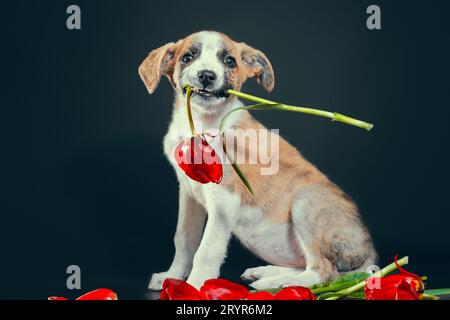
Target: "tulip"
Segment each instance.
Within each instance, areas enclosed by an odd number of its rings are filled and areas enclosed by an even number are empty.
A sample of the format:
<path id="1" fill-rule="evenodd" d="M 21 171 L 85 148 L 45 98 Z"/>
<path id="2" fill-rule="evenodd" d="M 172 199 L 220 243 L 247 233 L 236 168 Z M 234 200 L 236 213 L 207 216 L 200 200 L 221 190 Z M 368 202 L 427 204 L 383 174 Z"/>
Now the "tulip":
<path id="1" fill-rule="evenodd" d="M 366 281 L 365 292 L 366 300 L 421 300 L 425 289 L 422 279 L 417 275 L 407 271 L 397 263 L 397 255 L 394 260 L 395 263 L 400 272 L 399 274 L 389 275 L 381 278 L 375 279 L 372 277 Z M 376 287 L 370 284 L 378 282 L 380 285 Z"/>
<path id="2" fill-rule="evenodd" d="M 100 288 L 87 293 L 77 298 L 76 300 L 118 300 L 117 294 L 111 290 L 110 289 Z"/>
<path id="3" fill-rule="evenodd" d="M 263 291 L 259 291 L 259 292 L 252 293 L 248 295 L 247 300 L 274 300 L 275 297 L 273 293 Z"/>
<path id="4" fill-rule="evenodd" d="M 365 290 L 366 300 L 421 300 L 423 292 L 424 292 L 423 285 L 417 278 L 400 274 L 395 275 L 391 275 L 380 279 L 381 287 L 379 288 L 368 288 L 367 284 Z"/>
<path id="5" fill-rule="evenodd" d="M 180 142 L 176 147 L 174 151 L 174 156 L 177 163 L 187 176 L 196 181 L 204 184 L 212 182 L 218 184 L 221 182 L 223 176 L 222 165 L 220 159 L 213 148 L 209 144 L 204 135 L 195 135 Z"/>
<path id="6" fill-rule="evenodd" d="M 287 287 L 278 292 L 275 296 L 275 300 L 316 300 L 316 298 L 309 288 L 298 286 L 290 286 L 292 287 Z"/>
<path id="7" fill-rule="evenodd" d="M 206 281 L 202 287 L 201 286 L 200 292 L 203 300 L 240 300 L 244 299 L 248 297 L 249 293 L 248 289 L 242 285 L 227 280 L 221 279 L 211 279 Z"/>
<path id="8" fill-rule="evenodd" d="M 199 134 L 196 132 L 192 115 L 190 100 L 192 89 L 190 86 L 186 87 L 186 98 L 187 114 L 192 136 L 181 141 L 175 148 L 174 153 L 174 157 L 177 163 L 187 176 L 196 181 L 204 184 L 212 182 L 218 184 L 221 182 L 223 176 L 222 165 L 220 159 L 213 148 L 211 147 L 206 139 L 205 134 Z"/>
<path id="9" fill-rule="evenodd" d="M 162 287 L 162 290 L 160 294 L 160 299 L 163 300 L 201 300 L 200 292 L 195 288 L 186 282 L 182 280 L 171 278 L 164 280 Z"/>
<path id="10" fill-rule="evenodd" d="M 113 291 L 109 289 L 101 288 L 100 288 L 87 293 L 82 295 L 75 300 L 118 300 L 117 294 Z M 68 298 L 55 296 L 51 296 L 47 298 L 49 299 L 47 300 L 69 300 Z"/>

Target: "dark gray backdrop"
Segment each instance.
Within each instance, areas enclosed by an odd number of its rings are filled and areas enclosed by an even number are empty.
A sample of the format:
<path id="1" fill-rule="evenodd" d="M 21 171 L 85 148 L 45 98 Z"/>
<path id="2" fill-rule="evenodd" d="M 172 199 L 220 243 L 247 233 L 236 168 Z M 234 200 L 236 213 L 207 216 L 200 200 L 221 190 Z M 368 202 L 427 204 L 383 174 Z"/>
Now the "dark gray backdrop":
<path id="1" fill-rule="evenodd" d="M 397 253 L 411 256 L 410 270 L 428 275 L 432 287 L 450 286 L 447 274 L 449 267 L 448 145 L 450 116 L 448 98 L 448 6 L 445 1 L 194 1 L 17 1 L 2 4 L 2 93 L 0 97 L 2 116 L 2 177 L 0 237 L 0 298 L 30 298 L 43 299 L 52 294 L 76 297 L 81 291 L 68 291 L 65 286 L 67 265 L 76 264 L 82 268 L 82 291 L 103 287 L 115 289 L 121 298 L 143 298 L 150 274 L 167 269 L 173 256 L 172 238 L 177 216 L 177 181 L 162 153 L 162 142 L 171 112 L 172 90 L 165 79 L 153 96 L 149 96 L 137 73 L 138 65 L 150 50 L 201 29 L 219 30 L 264 51 L 272 61 L 276 74 L 276 89 L 270 96 L 253 82 L 245 85 L 247 92 L 294 104 L 326 108 L 374 122 L 376 127 L 370 132 L 304 115 L 262 111 L 254 113 L 267 127 L 281 128 L 281 134 L 355 199 L 373 235 L 383 266 Z M 244 268 L 263 264 L 234 241 L 223 269 L 223 276 L 236 281 Z M 82 31 L 70 31 L 65 28 L 66 7 L 73 3 L 80 5 L 82 12 Z M 368 31 L 365 25 L 367 5 L 377 3 L 382 9 L 382 31 Z"/>

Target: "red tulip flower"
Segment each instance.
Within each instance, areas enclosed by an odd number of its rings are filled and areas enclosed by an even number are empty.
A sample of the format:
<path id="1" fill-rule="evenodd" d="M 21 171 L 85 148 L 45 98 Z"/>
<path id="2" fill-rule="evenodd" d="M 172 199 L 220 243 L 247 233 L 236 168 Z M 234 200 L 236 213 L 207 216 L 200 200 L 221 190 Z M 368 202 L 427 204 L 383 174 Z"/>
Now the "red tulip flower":
<path id="1" fill-rule="evenodd" d="M 213 148 L 211 147 L 206 139 L 205 134 L 198 134 L 195 129 L 190 103 L 190 99 L 192 92 L 192 88 L 188 86 L 185 87 L 187 100 L 186 102 L 188 119 L 192 135 L 191 137 L 183 140 L 175 147 L 174 156 L 177 163 L 187 176 L 196 181 L 204 184 L 212 182 L 218 184 L 221 182 L 223 176 L 222 165 L 220 159 Z"/>
<path id="2" fill-rule="evenodd" d="M 309 288 L 298 286 L 290 286 L 292 287 L 287 287 L 278 292 L 275 296 L 275 300 L 316 300 L 316 298 Z"/>
<path id="3" fill-rule="evenodd" d="M 76 300 L 118 300 L 117 294 L 111 290 L 110 289 L 100 288 L 87 293 L 77 298 Z"/>
<path id="4" fill-rule="evenodd" d="M 275 297 L 273 293 L 263 291 L 259 291 L 259 292 L 252 293 L 248 295 L 247 300 L 274 300 Z"/>
<path id="5" fill-rule="evenodd" d="M 199 291 L 185 281 L 176 279 L 166 279 L 163 284 L 160 296 L 161 300 L 239 300 L 247 298 L 249 291 L 242 285 L 223 279 L 211 279 L 206 281 Z"/>
<path id="6" fill-rule="evenodd" d="M 296 286 L 284 288 L 275 295 L 269 292 L 263 291 L 252 293 L 244 286 L 224 279 L 210 279 L 205 282 L 199 291 L 185 281 L 176 279 L 166 279 L 163 284 L 160 296 L 160 300 L 316 300 L 316 298 L 310 289 L 304 287 Z"/>
<path id="7" fill-rule="evenodd" d="M 200 290 L 201 295 L 203 300 L 240 300 L 244 299 L 248 297 L 249 293 L 248 289 L 244 286 L 227 280 L 221 279 L 211 279 L 206 281 Z"/>
<path id="8" fill-rule="evenodd" d="M 366 300 L 421 300 L 425 287 L 421 278 L 415 274 L 407 271 L 397 264 L 397 257 L 395 257 L 395 262 L 400 272 L 399 274 L 390 275 L 377 279 L 381 285 L 377 287 L 370 286 L 369 283 L 374 283 L 370 277 L 366 282 L 365 289 Z"/>
<path id="9" fill-rule="evenodd" d="M 49 299 L 47 300 L 62 300 L 60 301 L 65 300 L 69 300 L 69 299 L 65 297 L 51 296 L 47 298 Z"/>
<path id="10" fill-rule="evenodd" d="M 180 142 L 176 147 L 174 151 L 174 156 L 176 161 L 182 170 L 192 179 L 203 184 L 212 182 L 218 184 L 221 182 L 223 176 L 222 165 L 220 159 L 213 148 L 209 144 L 204 135 L 195 135 Z"/>
<path id="11" fill-rule="evenodd" d="M 117 294 L 113 291 L 109 289 L 101 288 L 100 288 L 84 294 L 76 299 L 77 300 L 118 300 Z M 48 297 L 48 300 L 70 300 L 64 297 L 50 296 L 52 297 Z"/>
<path id="12" fill-rule="evenodd" d="M 195 288 L 189 284 L 185 281 L 177 279 L 169 278 L 164 281 L 162 286 L 162 290 L 160 294 L 160 299 L 163 300 L 201 300 L 200 292 Z"/>

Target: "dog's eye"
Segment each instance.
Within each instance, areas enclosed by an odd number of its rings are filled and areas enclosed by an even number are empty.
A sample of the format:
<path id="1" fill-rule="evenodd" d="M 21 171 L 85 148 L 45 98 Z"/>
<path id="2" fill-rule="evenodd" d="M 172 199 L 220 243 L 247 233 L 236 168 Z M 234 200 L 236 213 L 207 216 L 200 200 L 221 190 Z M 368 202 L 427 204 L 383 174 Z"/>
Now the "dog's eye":
<path id="1" fill-rule="evenodd" d="M 188 63 L 192 61 L 194 57 L 193 56 L 191 53 L 187 53 L 183 55 L 181 59 L 184 63 Z"/>
<path id="2" fill-rule="evenodd" d="M 235 68 L 236 66 L 236 60 L 231 56 L 226 56 L 224 60 L 224 64 L 229 68 Z"/>

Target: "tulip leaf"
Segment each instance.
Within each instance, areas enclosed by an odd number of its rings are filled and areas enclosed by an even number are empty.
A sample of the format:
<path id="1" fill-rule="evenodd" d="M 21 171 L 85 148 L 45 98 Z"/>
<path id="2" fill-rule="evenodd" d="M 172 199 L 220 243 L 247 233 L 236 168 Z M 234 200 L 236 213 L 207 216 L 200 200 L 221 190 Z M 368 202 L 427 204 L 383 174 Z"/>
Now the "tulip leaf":
<path id="1" fill-rule="evenodd" d="M 364 289 L 362 289 L 357 291 L 356 291 L 346 296 L 346 298 L 351 299 L 364 299 L 366 298 L 365 294 Z"/>
<path id="2" fill-rule="evenodd" d="M 347 274 L 343 276 L 337 278 L 329 284 L 332 284 L 330 285 L 346 282 L 351 282 L 358 283 L 367 279 L 370 275 L 369 273 L 363 272 L 357 272 L 359 273 L 355 273 Z"/>
<path id="3" fill-rule="evenodd" d="M 364 272 L 357 273 L 347 274 L 337 278 L 331 282 L 325 283 L 317 284 L 311 287 L 310 288 L 314 294 L 320 294 L 321 299 L 325 299 L 332 296 L 339 296 L 336 294 L 338 290 L 339 291 L 349 288 L 357 284 L 366 280 L 370 275 Z"/>
<path id="4" fill-rule="evenodd" d="M 317 300 L 324 300 L 331 297 L 335 297 L 340 298 L 345 296 L 345 294 L 336 292 L 327 292 L 322 294 L 317 297 Z"/>
<path id="5" fill-rule="evenodd" d="M 358 272 L 360 273 L 355 273 L 347 274 L 343 276 L 337 278 L 330 282 L 316 284 L 310 287 L 310 289 L 315 289 L 327 287 L 334 285 L 345 283 L 349 283 L 354 284 L 362 281 L 369 277 L 369 274 L 364 272 Z"/>

